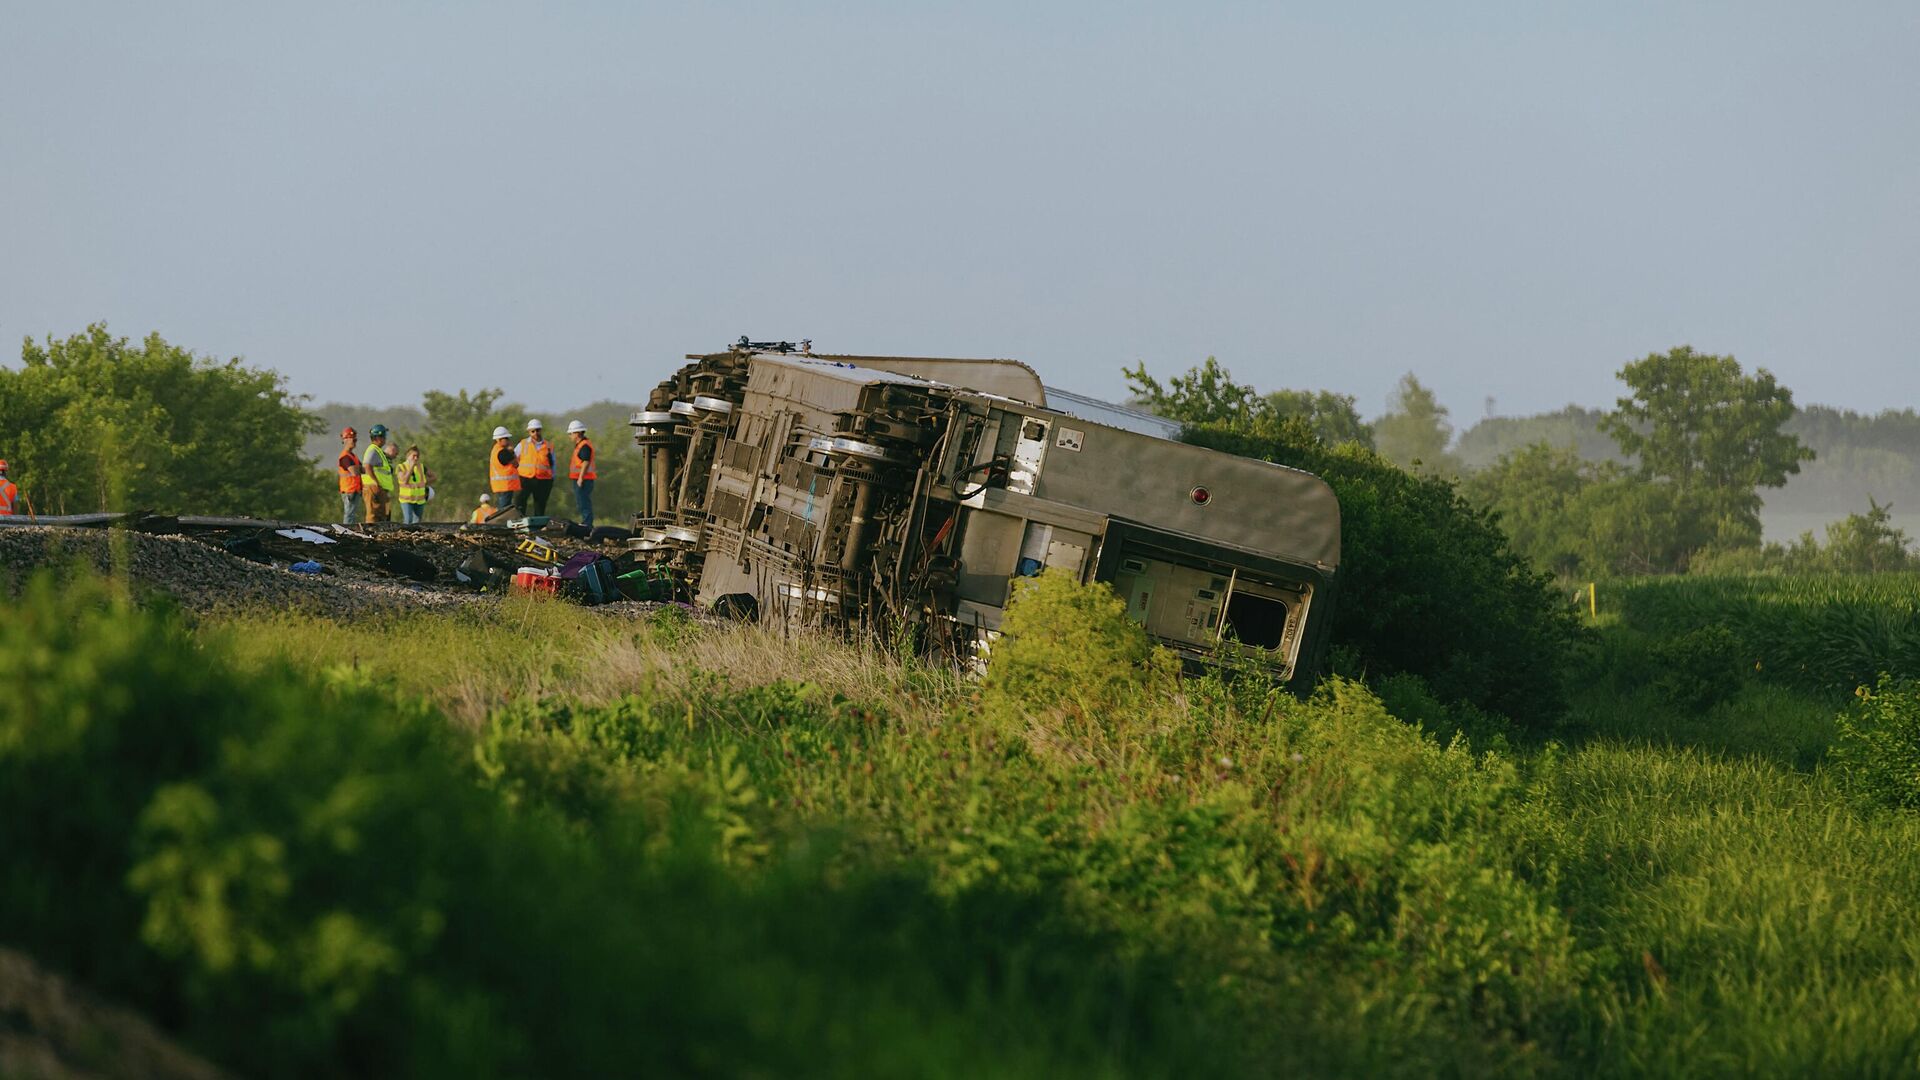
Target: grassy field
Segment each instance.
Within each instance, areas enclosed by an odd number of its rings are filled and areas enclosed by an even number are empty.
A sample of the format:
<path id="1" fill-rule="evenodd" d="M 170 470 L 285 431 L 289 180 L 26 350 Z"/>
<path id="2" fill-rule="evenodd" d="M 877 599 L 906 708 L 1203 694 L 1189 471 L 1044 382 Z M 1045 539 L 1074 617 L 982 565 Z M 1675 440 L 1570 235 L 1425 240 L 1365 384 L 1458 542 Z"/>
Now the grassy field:
<path id="1" fill-rule="evenodd" d="M 1626 627 L 1667 640 L 1715 626 L 1727 630 L 1741 660 L 1774 681 L 1845 692 L 1873 681 L 1880 673 L 1920 673 L 1920 573 L 1692 576 L 1638 579 L 1607 586 L 1609 608 L 1617 608 Z"/>
<path id="2" fill-rule="evenodd" d="M 168 620 L 84 591 L 41 584 L 0 631 L 23 691 L 0 704 L 0 817 L 37 826 L 0 832 L 0 939 L 142 1011 L 215 1060 L 257 1073 L 887 1075 L 1912 1075 L 1920 1050 L 1920 815 L 1868 799 L 1833 748 L 1912 692 L 1888 685 L 1875 698 L 1750 654 L 1748 610 L 1770 603 L 1825 626 L 1819 600 L 1777 584 L 1637 587 L 1600 620 L 1554 742 L 1520 740 L 1500 721 L 1441 707 L 1414 680 L 1332 681 L 1303 702 L 1246 673 L 1183 679 L 1126 621 L 1110 595 L 1043 577 L 978 684 L 862 647 L 661 615 L 636 625 L 551 602 L 351 624 L 276 613 Z"/>

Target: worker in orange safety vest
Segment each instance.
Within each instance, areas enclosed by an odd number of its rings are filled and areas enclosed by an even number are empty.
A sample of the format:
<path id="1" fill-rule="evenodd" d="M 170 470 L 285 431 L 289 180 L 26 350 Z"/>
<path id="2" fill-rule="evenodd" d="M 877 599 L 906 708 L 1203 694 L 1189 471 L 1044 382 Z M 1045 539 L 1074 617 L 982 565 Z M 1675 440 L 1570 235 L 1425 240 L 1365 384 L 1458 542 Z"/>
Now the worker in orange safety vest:
<path id="1" fill-rule="evenodd" d="M 11 516 L 16 514 L 15 506 L 18 499 L 18 487 L 8 478 L 8 464 L 4 459 L 0 459 L 0 516 Z"/>
<path id="2" fill-rule="evenodd" d="M 515 501 L 522 490 L 522 480 L 519 473 L 517 457 L 512 444 L 511 433 L 502 425 L 493 430 L 493 445 L 488 458 L 489 487 L 497 510 Z"/>
<path id="3" fill-rule="evenodd" d="M 339 491 L 341 495 L 343 511 L 342 524 L 355 524 L 359 519 L 364 471 L 361 461 L 355 452 L 357 444 L 357 431 L 349 426 L 341 431 L 343 450 L 337 461 Z"/>
<path id="4" fill-rule="evenodd" d="M 568 477 L 572 483 L 580 525 L 590 529 L 594 526 L 594 517 L 591 494 L 597 475 L 594 449 L 587 434 L 587 429 L 583 422 L 576 419 L 569 423 L 567 430 L 573 441 L 573 446 Z"/>
<path id="5" fill-rule="evenodd" d="M 518 445 L 516 452 L 521 489 L 515 503 L 523 515 L 546 516 L 547 501 L 553 485 L 554 473 L 554 452 L 552 444 L 544 439 L 541 421 L 534 419 L 527 422 L 527 436 Z"/>

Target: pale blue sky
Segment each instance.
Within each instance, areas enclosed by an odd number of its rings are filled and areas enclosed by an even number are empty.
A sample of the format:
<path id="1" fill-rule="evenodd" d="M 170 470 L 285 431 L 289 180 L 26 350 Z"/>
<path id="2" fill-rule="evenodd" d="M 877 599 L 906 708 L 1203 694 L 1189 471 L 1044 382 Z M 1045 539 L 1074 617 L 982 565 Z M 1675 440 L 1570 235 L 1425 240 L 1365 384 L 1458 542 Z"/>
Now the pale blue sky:
<path id="1" fill-rule="evenodd" d="M 0 340 L 73 332 L 92 320 L 277 368 L 318 399 L 414 401 L 422 389 L 497 385 L 538 407 L 641 395 L 686 352 L 719 347 L 736 336 L 812 338 L 821 350 L 1020 357 L 1058 384 L 1117 398 L 1120 367 L 1138 358 L 1165 374 L 1213 353 L 1249 382 L 1354 392 L 1371 415 L 1401 372 L 1416 370 L 1467 423 L 1493 394 L 1503 414 L 1612 400 L 1621 362 L 1683 341 L 1773 369 L 1805 401 L 1871 409 L 1920 403 L 1920 5 L 1880 4 L 1095 4 L 30 4 L 0 0 Z"/>

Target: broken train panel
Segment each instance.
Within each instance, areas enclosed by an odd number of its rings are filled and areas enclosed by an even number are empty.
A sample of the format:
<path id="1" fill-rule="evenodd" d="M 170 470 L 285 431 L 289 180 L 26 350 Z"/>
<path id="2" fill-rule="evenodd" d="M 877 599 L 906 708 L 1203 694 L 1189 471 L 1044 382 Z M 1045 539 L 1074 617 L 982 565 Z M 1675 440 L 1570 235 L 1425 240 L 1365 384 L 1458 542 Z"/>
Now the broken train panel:
<path id="1" fill-rule="evenodd" d="M 958 372 L 958 362 L 799 355 L 738 349 L 699 356 L 659 387 L 633 422 L 649 476 L 634 549 L 684 579 L 698 602 L 756 610 L 760 618 L 811 628 L 907 623 L 924 627 L 928 643 L 966 653 L 995 636 L 1014 581 L 1049 567 L 1110 584 L 1153 637 L 1192 659 L 1205 659 L 1229 641 L 1287 677 L 1312 673 L 1325 644 L 1339 561 L 1339 509 L 1330 488 L 1311 474 L 1085 420 L 1026 401 L 918 378 L 931 362 Z"/>

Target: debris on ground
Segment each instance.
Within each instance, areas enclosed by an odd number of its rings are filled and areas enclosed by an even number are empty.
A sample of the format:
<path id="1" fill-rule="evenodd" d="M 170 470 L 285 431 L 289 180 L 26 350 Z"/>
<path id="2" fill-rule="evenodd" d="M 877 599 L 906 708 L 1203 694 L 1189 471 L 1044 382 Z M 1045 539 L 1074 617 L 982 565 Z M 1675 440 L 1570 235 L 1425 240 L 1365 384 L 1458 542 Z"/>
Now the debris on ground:
<path id="1" fill-rule="evenodd" d="M 442 529 L 417 527 L 309 525 L 224 519 L 146 518 L 135 523 L 116 520 L 77 527 L 69 524 L 12 524 L 0 529 L 0 587 L 16 587 L 37 568 L 78 563 L 104 573 L 123 573 L 137 588 L 164 593 L 191 610 L 272 606 L 349 618 L 385 611 L 447 608 L 493 601 L 508 590 L 522 567 L 537 567 L 553 576 L 540 587 L 618 615 L 649 609 L 672 597 L 669 584 L 631 571 L 615 562 L 617 544 L 499 529 Z M 562 579 L 561 562 L 581 568 Z"/>

